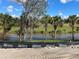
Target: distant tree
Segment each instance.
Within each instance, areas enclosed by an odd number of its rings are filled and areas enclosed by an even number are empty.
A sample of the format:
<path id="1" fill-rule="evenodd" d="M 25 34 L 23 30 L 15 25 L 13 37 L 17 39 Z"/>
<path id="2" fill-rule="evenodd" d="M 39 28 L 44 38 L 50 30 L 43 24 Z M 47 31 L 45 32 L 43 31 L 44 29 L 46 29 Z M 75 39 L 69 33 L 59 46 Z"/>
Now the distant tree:
<path id="1" fill-rule="evenodd" d="M 69 19 L 67 18 L 68 19 L 64 19 L 63 22 L 68 24 L 69 23 Z"/>
<path id="2" fill-rule="evenodd" d="M 47 17 L 49 16 L 44 16 L 42 19 L 42 23 L 44 24 L 45 32 L 45 39 L 47 39 L 46 35 L 47 33 L 48 22 L 48 18 Z"/>
<path id="3" fill-rule="evenodd" d="M 72 41 L 74 41 L 74 30 L 75 26 L 74 26 L 77 20 L 77 19 L 76 15 L 71 15 L 73 16 L 69 16 L 68 20 L 69 18 L 69 25 L 72 29 Z"/>
<path id="4" fill-rule="evenodd" d="M 77 16 L 76 23 L 79 24 L 79 16 Z"/>
<path id="5" fill-rule="evenodd" d="M 62 26 L 63 28 L 64 22 L 62 18 L 59 22 L 59 27 L 61 27 L 61 32 L 62 30 Z"/>
<path id="6" fill-rule="evenodd" d="M 20 18 L 16 17 L 14 19 L 13 17 L 12 25 L 17 27 L 18 25 L 19 27 Z"/>
<path id="7" fill-rule="evenodd" d="M 45 24 L 45 22 L 50 23 L 48 24 L 52 24 L 53 21 L 51 16 L 47 15 L 43 16 L 45 17 L 41 17 L 43 18 L 39 21 L 43 24 Z"/>
<path id="8" fill-rule="evenodd" d="M 19 27 L 20 27 L 18 35 L 19 35 L 19 41 L 22 42 L 23 42 L 24 38 L 25 28 L 24 30 L 25 24 L 24 26 L 25 21 L 24 17 L 24 13 L 20 16 L 19 23 Z"/>
<path id="9" fill-rule="evenodd" d="M 14 21 L 12 17 L 10 15 L 6 14 L 0 14 L 0 21 L 3 28 L 3 38 L 5 41 L 5 36 L 7 32 L 11 30 L 11 28 L 13 25 L 13 21 Z"/>
<path id="10" fill-rule="evenodd" d="M 62 27 L 63 25 L 61 17 L 57 16 L 56 16 L 51 19 L 53 19 L 53 23 L 52 23 L 54 30 L 54 39 L 56 39 L 56 31 L 58 26 Z"/>
<path id="11" fill-rule="evenodd" d="M 40 25 L 39 26 L 39 21 L 36 17 L 32 22 L 32 24 L 33 22 L 32 27 L 34 33 L 36 31 L 34 29 L 39 27 Z"/>

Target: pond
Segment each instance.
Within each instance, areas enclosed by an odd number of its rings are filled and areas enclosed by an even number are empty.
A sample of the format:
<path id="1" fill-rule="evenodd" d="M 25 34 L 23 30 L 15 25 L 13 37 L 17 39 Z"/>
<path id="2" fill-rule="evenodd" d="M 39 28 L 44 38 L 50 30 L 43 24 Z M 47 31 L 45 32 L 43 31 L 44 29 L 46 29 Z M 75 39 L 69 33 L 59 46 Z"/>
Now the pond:
<path id="1" fill-rule="evenodd" d="M 62 39 L 60 40 L 65 39 L 72 39 L 72 34 L 57 34 L 56 37 L 56 39 Z M 33 34 L 32 37 L 33 40 L 44 40 L 45 38 L 45 34 Z M 16 40 L 19 39 L 19 36 L 15 34 L 10 34 L 8 37 L 8 39 L 12 40 Z M 29 34 L 25 34 L 24 36 L 24 40 L 29 40 L 30 35 Z M 50 40 L 55 38 L 48 34 L 46 35 L 47 39 L 51 39 Z M 79 39 L 79 33 L 75 33 L 74 36 L 75 39 Z"/>
<path id="2" fill-rule="evenodd" d="M 56 39 L 60 40 L 67 39 L 72 39 L 72 34 L 57 34 L 56 37 Z M 44 40 L 45 38 L 45 34 L 33 34 L 32 37 L 33 40 Z M 11 48 L 16 47 L 22 47 L 26 48 L 27 46 L 28 45 L 23 45 L 23 46 L 18 44 L 18 46 L 16 45 L 5 43 L 2 45 L 1 43 L 0 46 L 1 48 L 2 46 Z M 19 36 L 15 34 L 11 34 L 7 37 L 8 41 L 13 41 L 11 42 L 18 40 L 19 40 Z M 29 40 L 30 35 L 29 34 L 25 34 L 24 38 L 25 42 L 27 40 Z M 55 38 L 48 34 L 46 35 L 47 39 L 52 40 L 50 39 L 54 39 Z M 75 33 L 74 36 L 75 39 L 79 39 L 79 33 Z M 41 45 L 35 44 L 33 44 L 32 47 L 37 48 L 37 47 L 41 47 Z M 61 46 L 66 45 L 66 42 L 65 44 L 61 43 L 57 43 Z M 45 45 L 48 46 L 53 46 L 51 45 Z M 79 43 L 78 42 L 78 44 L 79 44 Z"/>

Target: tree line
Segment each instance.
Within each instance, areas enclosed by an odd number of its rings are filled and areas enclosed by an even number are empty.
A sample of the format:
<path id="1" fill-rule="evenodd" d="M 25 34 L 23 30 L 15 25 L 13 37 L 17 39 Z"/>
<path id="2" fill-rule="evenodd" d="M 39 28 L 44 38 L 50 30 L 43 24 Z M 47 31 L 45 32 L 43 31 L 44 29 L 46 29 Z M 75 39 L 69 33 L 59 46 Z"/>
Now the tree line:
<path id="1" fill-rule="evenodd" d="M 51 24 L 53 26 L 54 30 L 55 31 L 51 33 L 54 33 L 54 37 L 56 40 L 56 31 L 58 27 L 64 27 L 62 26 L 66 23 L 69 24 L 70 28 L 71 26 L 72 32 L 72 40 L 74 40 L 74 32 L 75 24 L 79 24 L 79 17 L 75 15 L 70 16 L 66 19 L 63 19 L 59 16 L 54 16 L 52 17 L 48 15 L 44 16 L 39 19 L 38 18 L 34 18 L 33 20 L 28 20 L 30 19 L 25 20 L 25 17 L 23 13 L 19 18 L 17 17 L 12 17 L 12 16 L 8 14 L 4 14 L 0 13 L 0 26 L 2 26 L 3 30 L 3 40 L 5 40 L 5 36 L 7 32 L 11 30 L 11 28 L 15 26 L 18 27 L 19 27 L 18 34 L 20 38 L 20 41 L 23 41 L 24 37 L 24 34 L 28 32 L 29 29 L 31 32 L 30 36 L 31 35 L 30 37 L 32 38 L 33 29 L 36 28 L 40 27 L 39 26 L 38 23 L 40 23 L 44 25 L 45 31 L 45 37 L 47 33 L 48 24 Z M 31 29 L 28 28 L 32 27 L 31 28 Z M 29 18 L 31 19 L 31 17 Z"/>

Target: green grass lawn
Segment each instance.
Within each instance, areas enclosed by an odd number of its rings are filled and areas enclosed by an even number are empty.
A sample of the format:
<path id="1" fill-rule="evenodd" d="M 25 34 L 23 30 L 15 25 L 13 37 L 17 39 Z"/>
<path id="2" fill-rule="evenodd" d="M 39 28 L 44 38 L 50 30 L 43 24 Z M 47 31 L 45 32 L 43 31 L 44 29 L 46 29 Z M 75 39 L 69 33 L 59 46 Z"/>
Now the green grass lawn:
<path id="1" fill-rule="evenodd" d="M 63 27 L 58 27 L 57 30 L 58 33 L 71 33 L 72 31 L 71 26 L 70 28 L 69 24 L 64 24 Z M 42 31 L 45 32 L 44 26 L 42 25 L 40 25 L 40 27 L 35 29 L 35 30 L 37 33 Z M 48 24 L 47 33 L 54 31 L 54 30 L 52 25 Z M 74 31 L 77 32 L 76 29 L 76 27 L 79 27 L 79 25 L 76 24 L 75 27 Z"/>
<path id="2" fill-rule="evenodd" d="M 21 42 L 17 40 L 18 41 L 7 41 L 8 44 L 15 44 L 15 45 L 20 44 L 24 44 L 37 43 L 65 43 L 70 41 L 68 40 L 37 40 L 25 41 Z"/>
<path id="3" fill-rule="evenodd" d="M 13 33 L 14 33 L 18 32 L 19 28 L 20 27 L 12 27 L 12 29 L 8 32 Z"/>
<path id="4" fill-rule="evenodd" d="M 72 31 L 70 26 L 68 25 L 70 24 L 64 24 L 63 27 L 58 27 L 57 29 L 57 33 L 71 33 Z M 39 27 L 34 29 L 35 32 L 37 33 L 41 33 L 41 32 L 45 33 L 44 25 L 42 23 Z M 54 31 L 53 26 L 50 24 L 48 24 L 47 33 L 49 33 L 53 31 Z M 12 29 L 8 32 L 11 33 L 16 33 L 19 29 L 19 27 L 12 27 Z M 79 25 L 77 23 L 75 26 L 75 30 L 73 31 L 77 32 L 76 29 L 76 27 L 79 27 Z M 0 26 L 0 33 L 3 32 L 2 26 Z"/>
<path id="5" fill-rule="evenodd" d="M 30 42 L 52 42 L 50 43 L 59 42 L 68 42 L 70 40 L 33 40 Z"/>

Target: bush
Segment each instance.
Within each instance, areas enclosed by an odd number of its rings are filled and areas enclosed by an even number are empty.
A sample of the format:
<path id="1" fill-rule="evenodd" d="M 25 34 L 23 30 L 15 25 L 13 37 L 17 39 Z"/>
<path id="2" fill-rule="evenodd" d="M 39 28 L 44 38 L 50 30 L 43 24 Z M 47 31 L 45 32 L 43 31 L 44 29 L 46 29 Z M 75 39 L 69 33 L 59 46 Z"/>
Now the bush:
<path id="1" fill-rule="evenodd" d="M 61 30 L 57 30 L 57 33 L 60 34 L 63 32 Z"/>
<path id="2" fill-rule="evenodd" d="M 45 33 L 43 32 L 45 31 L 40 31 L 41 34 Z"/>
<path id="3" fill-rule="evenodd" d="M 76 27 L 76 31 L 79 32 L 79 27 Z"/>
<path id="4" fill-rule="evenodd" d="M 33 30 L 33 34 L 36 34 L 38 32 L 34 31 Z"/>

